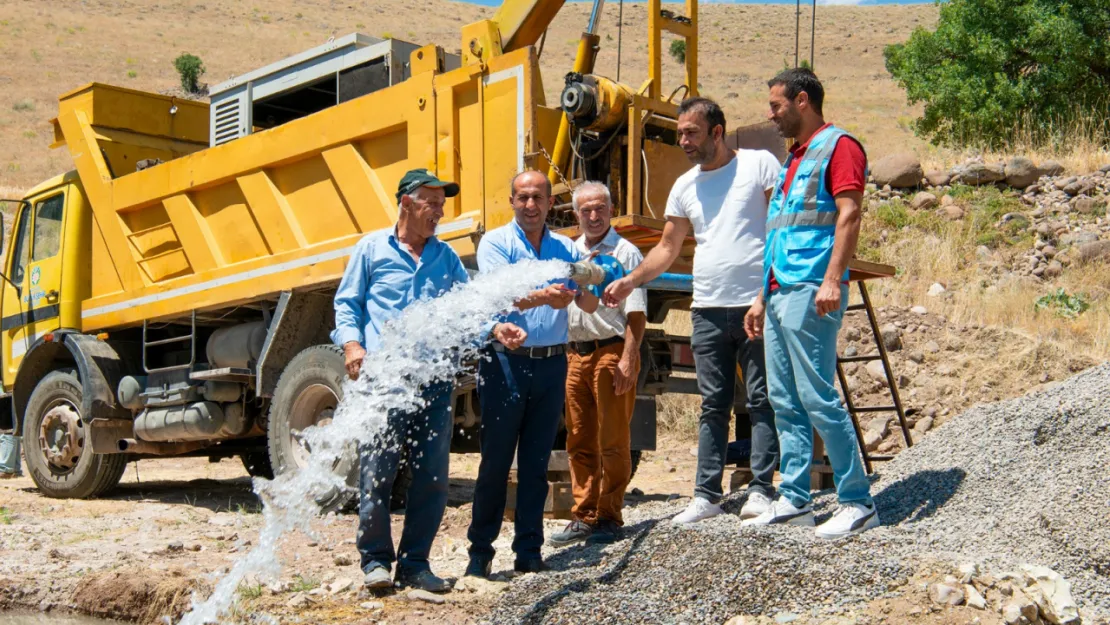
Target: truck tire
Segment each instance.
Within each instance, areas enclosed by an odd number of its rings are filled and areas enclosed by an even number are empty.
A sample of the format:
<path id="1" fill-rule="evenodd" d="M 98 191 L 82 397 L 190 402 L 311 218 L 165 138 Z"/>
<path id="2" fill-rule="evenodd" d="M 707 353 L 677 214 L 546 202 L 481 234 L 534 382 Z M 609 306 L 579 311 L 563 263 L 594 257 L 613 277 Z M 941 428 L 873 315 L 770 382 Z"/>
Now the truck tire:
<path id="1" fill-rule="evenodd" d="M 276 476 L 307 465 L 309 451 L 297 439 L 295 434 L 309 426 L 328 422 L 342 398 L 343 383 L 346 376 L 344 357 L 341 347 L 332 345 L 319 345 L 304 349 L 289 362 L 280 376 L 271 403 L 268 425 L 268 448 L 270 464 Z M 352 445 L 333 468 L 338 475 L 346 475 L 347 489 L 323 495 L 316 500 L 325 512 L 346 508 L 351 500 L 357 497 L 358 473 L 357 449 Z"/>
<path id="2" fill-rule="evenodd" d="M 274 478 L 274 474 L 269 455 L 267 450 L 259 450 L 240 454 L 240 458 L 246 470 L 251 477 L 259 477 L 272 480 Z"/>
<path id="3" fill-rule="evenodd" d="M 24 439 L 26 462 L 32 479 L 43 494 L 53 498 L 90 498 L 98 496 L 118 484 L 126 467 L 127 456 L 123 454 L 95 454 L 86 442 L 87 427 L 81 420 L 82 386 L 75 369 L 61 369 L 47 374 L 36 386 L 30 396 L 24 418 Z"/>
<path id="4" fill-rule="evenodd" d="M 629 480 L 631 480 L 635 475 L 642 458 L 643 450 L 631 450 L 630 454 L 631 466 L 631 470 Z"/>

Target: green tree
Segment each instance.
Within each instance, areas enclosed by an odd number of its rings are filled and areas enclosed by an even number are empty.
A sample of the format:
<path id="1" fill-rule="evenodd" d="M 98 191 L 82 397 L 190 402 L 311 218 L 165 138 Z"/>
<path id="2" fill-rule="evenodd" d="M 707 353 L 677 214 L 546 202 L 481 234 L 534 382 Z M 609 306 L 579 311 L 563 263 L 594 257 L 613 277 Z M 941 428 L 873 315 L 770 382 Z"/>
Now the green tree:
<path id="1" fill-rule="evenodd" d="M 199 79 L 205 72 L 205 68 L 200 58 L 194 55 L 187 53 L 183 53 L 174 60 L 174 66 L 180 76 L 182 88 L 188 93 L 198 93 L 200 90 Z"/>
<path id="2" fill-rule="evenodd" d="M 1032 119 L 1042 129 L 1067 127 L 1079 117 L 1096 122 L 1105 136 L 1108 125 L 1107 105 L 1110 85 L 1110 0 L 951 0 L 941 5 L 936 31 L 918 28 L 905 43 L 888 46 L 884 52 L 886 67 L 905 90 L 910 103 L 924 102 L 924 115 L 914 123 L 916 132 L 937 144 L 995 146 L 1006 143 L 1017 127 L 1028 126 Z M 1040 142 L 1053 138 L 1044 134 L 1032 137 Z"/>

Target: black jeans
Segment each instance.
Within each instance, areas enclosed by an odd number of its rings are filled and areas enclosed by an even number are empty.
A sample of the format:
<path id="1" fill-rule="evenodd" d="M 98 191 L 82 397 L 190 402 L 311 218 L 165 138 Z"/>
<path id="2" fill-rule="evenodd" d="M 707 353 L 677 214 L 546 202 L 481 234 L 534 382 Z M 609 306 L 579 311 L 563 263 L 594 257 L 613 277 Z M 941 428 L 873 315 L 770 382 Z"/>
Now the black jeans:
<path id="1" fill-rule="evenodd" d="M 565 355 L 537 359 L 487 350 L 488 359 L 484 358 L 479 362 L 479 397 L 482 413 L 481 434 L 481 461 L 475 485 L 471 524 L 468 531 L 470 556 L 492 557 L 495 553 L 492 544 L 499 534 L 506 504 L 508 475 L 515 455 L 517 462 L 517 492 L 515 516 L 515 535 L 512 548 L 519 560 L 539 559 L 543 540 L 543 514 L 548 491 L 547 471 L 549 459 L 563 414 L 568 363 Z"/>
<path id="2" fill-rule="evenodd" d="M 749 340 L 742 325 L 749 307 L 691 309 L 693 328 L 691 342 L 702 405 L 698 436 L 698 456 L 695 495 L 717 504 L 723 496 L 722 480 L 727 449 L 729 425 L 733 408 L 737 364 L 742 368 L 747 392 L 747 407 L 750 415 L 752 448 L 750 464 L 754 479 L 747 488 L 773 498 L 775 491 L 772 480 L 779 463 L 779 447 L 773 410 L 768 398 L 763 339 Z"/>
<path id="3" fill-rule="evenodd" d="M 397 475 L 402 448 L 407 449 L 412 475 L 399 550 L 398 573 L 414 573 L 429 569 L 429 554 L 443 516 L 448 499 L 449 456 L 452 430 L 451 404 L 453 384 L 437 383 L 424 389 L 422 393 L 427 405 L 416 413 L 390 413 L 385 431 L 361 450 L 360 475 L 360 515 L 357 543 L 361 556 L 361 566 L 364 572 L 379 566 L 389 570 L 396 556 L 392 541 L 389 505 L 394 483 Z"/>

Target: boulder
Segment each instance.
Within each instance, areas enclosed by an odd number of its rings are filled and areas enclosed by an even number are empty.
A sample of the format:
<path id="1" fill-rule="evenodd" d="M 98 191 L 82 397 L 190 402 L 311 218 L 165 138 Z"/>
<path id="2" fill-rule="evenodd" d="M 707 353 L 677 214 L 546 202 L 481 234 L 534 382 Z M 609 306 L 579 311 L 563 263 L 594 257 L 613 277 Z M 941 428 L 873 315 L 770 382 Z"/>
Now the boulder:
<path id="1" fill-rule="evenodd" d="M 1082 181 L 1076 180 L 1063 188 L 1064 193 L 1068 194 L 1070 196 L 1075 196 L 1080 194 L 1084 190 L 1085 186 Z"/>
<path id="2" fill-rule="evenodd" d="M 965 601 L 968 606 L 980 610 L 984 610 L 987 604 L 985 598 L 970 584 L 964 584 Z"/>
<path id="3" fill-rule="evenodd" d="M 933 417 L 926 416 L 916 422 L 913 429 L 919 434 L 925 434 L 933 427 L 934 421 Z"/>
<path id="4" fill-rule="evenodd" d="M 946 288 L 942 284 L 938 283 L 933 283 L 930 287 L 927 292 L 928 297 L 936 297 L 941 295 L 946 292 Z"/>
<path id="5" fill-rule="evenodd" d="M 948 185 L 951 180 L 951 176 L 948 172 L 940 170 L 933 170 L 925 173 L 925 178 L 929 185 L 936 187 Z"/>
<path id="6" fill-rule="evenodd" d="M 1070 583 L 1060 575 L 1047 567 L 1039 566 L 1023 565 L 1023 570 L 1028 583 L 1035 584 L 1040 596 L 1036 598 L 1041 613 L 1045 616 L 1046 620 L 1054 625 L 1076 625 L 1081 621 L 1077 606 L 1072 596 Z"/>
<path id="7" fill-rule="evenodd" d="M 1094 214 L 1101 204 L 1089 197 L 1083 197 L 1076 198 L 1074 207 L 1077 212 L 1084 214 Z"/>
<path id="8" fill-rule="evenodd" d="M 1099 238 L 1097 233 L 1086 231 L 1081 231 L 1077 232 L 1069 232 L 1059 237 L 1060 246 L 1076 246 L 1081 247 L 1087 244 L 1098 242 Z"/>
<path id="9" fill-rule="evenodd" d="M 952 204 L 944 207 L 943 210 L 945 217 L 952 221 L 963 219 L 965 213 L 963 209 L 956 205 Z"/>
<path id="10" fill-rule="evenodd" d="M 1057 176 L 1062 174 L 1065 172 L 1065 168 L 1059 163 L 1052 160 L 1041 162 L 1039 169 L 1040 176 Z"/>
<path id="11" fill-rule="evenodd" d="M 1056 260 L 1052 260 L 1045 269 L 1042 277 L 1049 278 L 1049 279 L 1059 277 L 1063 272 L 1063 264 Z"/>
<path id="12" fill-rule="evenodd" d="M 872 166 L 872 174 L 875 184 L 881 187 L 888 185 L 892 188 L 911 188 L 919 185 L 924 175 L 919 159 L 911 153 L 895 153 L 887 156 L 875 162 Z"/>
<path id="13" fill-rule="evenodd" d="M 881 360 L 875 360 L 868 363 L 865 368 L 868 375 L 874 380 L 885 386 L 887 382 L 886 373 Z"/>
<path id="14" fill-rule="evenodd" d="M 1006 179 L 1005 168 L 1003 164 L 988 164 L 978 161 L 970 161 L 959 168 L 959 180 L 965 184 L 976 185 L 988 184 L 1005 180 Z"/>
<path id="15" fill-rule="evenodd" d="M 882 441 L 882 436 L 877 431 L 869 430 L 865 430 L 863 434 L 864 447 L 866 451 L 871 452 L 877 450 Z"/>
<path id="16" fill-rule="evenodd" d="M 929 595 L 931 600 L 935 603 L 940 605 L 953 606 L 963 605 L 965 598 L 963 590 L 956 586 L 945 583 L 936 583 L 929 586 Z"/>
<path id="17" fill-rule="evenodd" d="M 936 196 L 934 194 L 923 191 L 916 193 L 911 202 L 911 208 L 918 210 L 927 210 L 932 208 L 937 205 L 938 201 Z"/>
<path id="18" fill-rule="evenodd" d="M 902 349 L 902 342 L 901 338 L 902 332 L 899 328 L 892 324 L 888 323 L 883 326 L 880 330 L 880 334 L 884 345 L 888 351 L 895 351 Z"/>
<path id="19" fill-rule="evenodd" d="M 1040 171 L 1032 160 L 1025 157 L 1018 156 L 1013 158 L 1005 164 L 1004 171 L 1006 177 L 1005 180 L 1008 185 L 1015 188 L 1024 189 L 1034 183 L 1040 176 Z"/>
<path id="20" fill-rule="evenodd" d="M 1078 255 L 1078 260 L 1082 263 L 1086 263 L 1110 260 L 1110 240 L 1098 240 L 1093 242 L 1085 243 L 1079 246 Z"/>
<path id="21" fill-rule="evenodd" d="M 1052 184 L 1058 190 L 1063 190 L 1067 187 L 1077 182 L 1078 178 L 1074 176 L 1055 180 Z"/>

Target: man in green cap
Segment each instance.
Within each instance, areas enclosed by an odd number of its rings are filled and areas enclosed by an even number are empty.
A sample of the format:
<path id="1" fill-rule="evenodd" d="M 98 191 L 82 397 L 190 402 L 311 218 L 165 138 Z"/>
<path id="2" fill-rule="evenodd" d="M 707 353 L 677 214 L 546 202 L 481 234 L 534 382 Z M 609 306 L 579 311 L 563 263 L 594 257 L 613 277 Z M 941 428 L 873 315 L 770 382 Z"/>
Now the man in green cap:
<path id="1" fill-rule="evenodd" d="M 396 583 L 432 592 L 450 591 L 450 584 L 432 573 L 427 559 L 447 503 L 451 416 L 452 383 L 444 382 L 423 387 L 424 409 L 411 413 L 389 413 L 386 430 L 374 440 L 365 442 L 360 454 L 360 522 L 356 538 L 367 588 L 389 588 L 394 583 L 390 570 L 398 552 Z M 458 184 L 442 181 L 425 169 L 413 169 L 403 176 L 397 189 L 398 221 L 394 229 L 370 233 L 357 244 L 335 296 L 336 328 L 330 338 L 344 350 L 347 374 L 357 380 L 364 358 L 378 349 L 384 325 L 417 299 L 437 297 L 469 277 L 454 249 L 434 236 L 447 197 L 458 195 Z M 401 456 L 406 451 L 409 458 L 421 458 L 413 463 L 404 527 L 398 551 L 394 550 L 391 534 L 389 503 Z M 512 323 L 498 323 L 491 334 L 502 344 L 519 346 L 527 335 Z"/>

